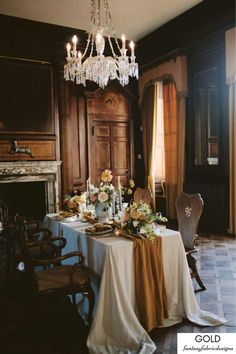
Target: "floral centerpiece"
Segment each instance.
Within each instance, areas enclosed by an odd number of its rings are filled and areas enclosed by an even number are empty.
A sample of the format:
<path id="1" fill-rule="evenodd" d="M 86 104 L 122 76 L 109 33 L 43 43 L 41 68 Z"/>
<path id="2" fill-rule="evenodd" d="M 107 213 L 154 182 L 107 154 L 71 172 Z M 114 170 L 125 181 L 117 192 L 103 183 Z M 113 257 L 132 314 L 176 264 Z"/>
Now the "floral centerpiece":
<path id="1" fill-rule="evenodd" d="M 81 195 L 75 195 L 71 196 L 70 194 L 65 195 L 63 198 L 63 209 L 67 211 L 70 211 L 76 213 L 83 211 L 80 209 L 84 209 L 84 207 L 86 204 L 86 193 L 82 193 Z"/>
<path id="2" fill-rule="evenodd" d="M 153 213 L 149 205 L 145 203 L 141 203 L 140 205 L 133 203 L 130 207 L 126 208 L 123 218 L 122 223 L 123 221 L 123 228 L 129 235 L 136 236 L 142 236 L 148 239 L 152 240 L 157 236 L 155 232 L 158 223 L 164 223 L 168 221 L 166 217 L 163 217 L 161 213 Z"/>
<path id="3" fill-rule="evenodd" d="M 89 185 L 89 188 L 87 192 L 87 203 L 90 204 L 94 205 L 96 212 L 97 216 L 101 218 L 111 217 L 113 212 L 115 199 L 114 192 L 114 187 L 111 182 L 113 178 L 112 174 L 110 170 L 106 170 L 102 172 L 101 177 L 101 181 L 99 185 L 97 186 Z"/>

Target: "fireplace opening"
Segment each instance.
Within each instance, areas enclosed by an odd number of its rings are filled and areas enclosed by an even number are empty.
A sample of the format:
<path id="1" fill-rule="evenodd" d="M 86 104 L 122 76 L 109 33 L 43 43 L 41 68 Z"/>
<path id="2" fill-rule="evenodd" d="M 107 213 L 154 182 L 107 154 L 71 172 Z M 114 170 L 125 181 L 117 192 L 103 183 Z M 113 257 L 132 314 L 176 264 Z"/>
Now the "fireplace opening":
<path id="1" fill-rule="evenodd" d="M 47 194 L 46 181 L 39 181 L 35 182 L 31 181 L 24 181 L 26 182 L 8 183 L 0 183 L 0 199 L 4 201 L 7 205 L 9 210 L 9 216 L 11 221 L 12 221 L 16 213 L 26 216 L 27 219 L 32 219 L 43 220 L 48 208 L 47 203 Z"/>

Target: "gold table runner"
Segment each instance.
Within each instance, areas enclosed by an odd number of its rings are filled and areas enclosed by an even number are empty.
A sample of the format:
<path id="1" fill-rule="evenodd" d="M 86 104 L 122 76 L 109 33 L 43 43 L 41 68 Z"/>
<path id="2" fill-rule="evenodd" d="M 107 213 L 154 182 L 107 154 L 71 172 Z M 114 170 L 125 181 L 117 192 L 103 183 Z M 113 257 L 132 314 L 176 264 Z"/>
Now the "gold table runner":
<path id="1" fill-rule="evenodd" d="M 166 290 L 165 286 L 162 256 L 162 241 L 161 237 L 157 237 L 152 241 L 145 239 L 133 239 L 134 243 L 134 255 L 135 277 L 135 289 L 137 305 L 141 323 L 144 328 L 149 332 L 156 327 L 164 324 L 164 319 L 168 317 L 168 308 Z"/>

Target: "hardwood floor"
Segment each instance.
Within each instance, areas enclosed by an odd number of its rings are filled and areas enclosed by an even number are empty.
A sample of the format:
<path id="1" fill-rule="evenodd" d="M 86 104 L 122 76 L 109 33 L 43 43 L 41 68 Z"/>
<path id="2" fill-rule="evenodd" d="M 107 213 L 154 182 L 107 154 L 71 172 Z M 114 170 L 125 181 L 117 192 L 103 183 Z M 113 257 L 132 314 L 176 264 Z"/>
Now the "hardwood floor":
<path id="1" fill-rule="evenodd" d="M 175 326 L 163 329 L 155 329 L 150 334 L 157 346 L 156 354 L 171 354 L 177 353 L 176 344 L 177 346 L 177 333 L 184 332 L 196 333 L 201 332 L 222 333 L 227 332 L 232 333 L 236 333 L 236 247 L 236 240 L 231 237 L 219 235 L 202 235 L 198 237 L 197 246 L 199 252 L 195 254 L 197 261 L 199 273 L 207 290 L 202 292 L 196 292 L 197 301 L 201 309 L 212 312 L 225 317 L 228 321 L 225 325 L 214 327 L 200 327 L 192 324 L 186 320 Z M 4 258 L 4 247 L 0 247 L 0 254 L 2 261 Z M 70 340 L 69 332 L 64 334 L 66 343 Z M 58 353 L 68 354 L 72 352 L 68 351 L 59 350 Z M 194 289 L 198 289 L 197 283 L 193 280 Z M 48 341 L 52 343 L 49 337 L 47 337 Z M 36 352 L 41 354 L 40 350 Z M 53 321 L 52 317 L 50 320 Z"/>

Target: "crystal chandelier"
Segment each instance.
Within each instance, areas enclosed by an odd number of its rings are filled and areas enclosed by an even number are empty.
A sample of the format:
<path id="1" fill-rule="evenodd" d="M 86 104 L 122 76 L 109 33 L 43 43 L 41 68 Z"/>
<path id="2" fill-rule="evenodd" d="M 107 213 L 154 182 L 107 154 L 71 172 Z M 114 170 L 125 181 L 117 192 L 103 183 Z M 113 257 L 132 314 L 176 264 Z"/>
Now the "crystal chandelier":
<path id="1" fill-rule="evenodd" d="M 121 85 L 124 86 L 129 83 L 129 77 L 136 77 L 138 80 L 138 65 L 135 61 L 134 44 L 133 40 L 130 42 L 131 56 L 127 56 L 126 41 L 124 34 L 121 38 L 122 46 L 119 44 L 113 24 L 108 2 L 108 0 L 101 0 L 103 2 L 104 18 L 104 26 L 101 26 L 101 21 L 102 17 L 100 5 L 100 0 L 95 0 L 91 0 L 91 23 L 86 46 L 84 52 L 77 51 L 77 46 L 78 38 L 74 35 L 72 39 L 72 47 L 69 42 L 66 47 L 67 49 L 67 62 L 64 66 L 64 77 L 66 81 L 70 80 L 80 84 L 86 85 L 86 80 L 93 81 L 103 88 L 107 85 L 109 80 L 118 79 Z M 108 41 L 112 56 L 105 56 L 104 52 L 106 40 Z"/>

